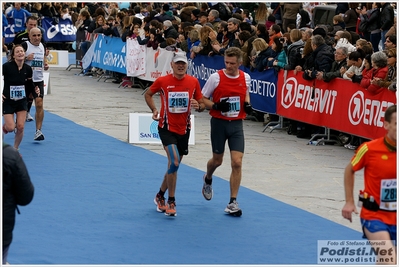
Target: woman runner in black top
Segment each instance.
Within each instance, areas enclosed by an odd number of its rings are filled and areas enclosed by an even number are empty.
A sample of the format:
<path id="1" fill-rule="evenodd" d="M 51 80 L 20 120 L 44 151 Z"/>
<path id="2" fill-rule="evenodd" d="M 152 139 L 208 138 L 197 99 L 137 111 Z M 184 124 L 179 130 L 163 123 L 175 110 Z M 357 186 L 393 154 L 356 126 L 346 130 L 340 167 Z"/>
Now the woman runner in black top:
<path id="1" fill-rule="evenodd" d="M 2 97 L 3 105 L 3 119 L 4 117 L 3 133 L 6 134 L 13 131 L 16 129 L 14 144 L 14 148 L 18 149 L 23 137 L 25 121 L 26 120 L 27 102 L 27 96 L 34 91 L 34 86 L 32 76 L 32 68 L 28 65 L 24 63 L 25 59 L 25 51 L 21 45 L 15 45 L 11 52 L 11 60 L 3 64 L 3 68 L 4 85 Z M 14 112 L 16 115 L 16 123 L 14 120 Z"/>

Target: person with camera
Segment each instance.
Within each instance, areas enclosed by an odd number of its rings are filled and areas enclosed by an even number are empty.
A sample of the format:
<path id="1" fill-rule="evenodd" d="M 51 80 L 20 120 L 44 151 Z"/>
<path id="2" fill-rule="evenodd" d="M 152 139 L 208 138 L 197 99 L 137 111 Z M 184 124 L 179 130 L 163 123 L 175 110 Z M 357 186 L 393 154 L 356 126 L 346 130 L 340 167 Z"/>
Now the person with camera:
<path id="1" fill-rule="evenodd" d="M 397 105 L 391 105 L 385 111 L 383 127 L 387 132 L 385 136 L 362 144 L 358 149 L 345 169 L 344 176 L 345 204 L 342 210 L 342 216 L 352 222 L 352 213 L 359 214 L 355 205 L 354 187 L 355 177 L 355 172 L 364 169 L 364 190 L 360 190 L 358 206 L 362 207 L 360 217 L 363 233 L 363 237 L 370 241 L 375 240 L 384 240 L 386 251 L 392 251 L 392 254 L 386 253 L 385 257 L 381 254 L 377 255 L 377 262 L 381 262 L 381 257 L 384 263 L 396 264 L 396 236 L 397 200 L 396 196 L 397 184 L 397 154 L 396 150 L 397 134 Z"/>
<path id="2" fill-rule="evenodd" d="M 274 37 L 272 46 L 272 50 L 274 50 L 276 54 L 277 55 L 273 58 L 268 58 L 268 67 L 274 67 L 277 71 L 284 68 L 287 63 L 287 56 L 283 46 L 287 46 L 287 43 L 285 37 Z"/>
<path id="3" fill-rule="evenodd" d="M 309 57 L 305 63 L 304 68 L 303 78 L 307 80 L 312 80 L 316 79 L 319 72 L 329 72 L 334 61 L 334 53 L 332 47 L 326 44 L 324 38 L 320 35 L 314 35 L 311 40 L 311 44 L 313 52 L 311 57 Z"/>
<path id="4" fill-rule="evenodd" d="M 238 207 L 237 197 L 241 181 L 242 173 L 242 161 L 244 153 L 244 140 L 243 121 L 247 115 L 253 111 L 250 102 L 249 91 L 251 84 L 250 75 L 238 69 L 243 61 L 243 52 L 237 47 L 231 47 L 225 50 L 224 55 L 225 68 L 213 73 L 206 82 L 202 90 L 205 107 L 210 110 L 211 120 L 211 131 L 210 133 L 213 156 L 207 163 L 207 170 L 203 177 L 203 184 L 202 193 L 205 199 L 209 201 L 213 198 L 212 175 L 221 164 L 222 165 L 226 140 L 230 149 L 231 165 L 232 170 L 230 177 L 230 199 L 228 204 L 224 211 L 229 214 L 238 217 L 242 215 L 242 210 Z"/>

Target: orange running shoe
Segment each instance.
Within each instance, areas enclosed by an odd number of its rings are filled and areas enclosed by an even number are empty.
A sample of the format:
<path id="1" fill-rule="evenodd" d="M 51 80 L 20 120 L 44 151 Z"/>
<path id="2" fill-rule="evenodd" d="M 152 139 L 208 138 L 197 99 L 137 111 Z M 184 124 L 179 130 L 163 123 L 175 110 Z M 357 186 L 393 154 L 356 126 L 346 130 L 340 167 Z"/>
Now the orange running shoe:
<path id="1" fill-rule="evenodd" d="M 165 212 L 167 208 L 166 204 L 165 203 L 165 198 L 160 195 L 157 193 L 154 199 L 154 202 L 157 207 L 157 211 L 160 212 Z"/>
<path id="2" fill-rule="evenodd" d="M 172 203 L 167 203 L 167 208 L 165 212 L 165 215 L 168 216 L 177 216 L 175 206 L 176 206 L 175 202 L 170 202 Z"/>

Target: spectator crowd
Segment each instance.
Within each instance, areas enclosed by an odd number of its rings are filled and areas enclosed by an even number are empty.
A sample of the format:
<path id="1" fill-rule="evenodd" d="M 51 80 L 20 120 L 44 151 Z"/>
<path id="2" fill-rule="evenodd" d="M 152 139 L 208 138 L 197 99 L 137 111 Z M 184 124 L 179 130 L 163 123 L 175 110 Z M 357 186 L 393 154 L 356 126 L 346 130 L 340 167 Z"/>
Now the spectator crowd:
<path id="1" fill-rule="evenodd" d="M 316 6 L 328 4 L 320 2 L 286 3 L 245 2 L 241 3 L 176 3 L 120 3 L 114 2 L 80 3 L 9 3 L 3 2 L 3 50 L 7 51 L 15 42 L 4 45 L 4 29 L 9 21 L 14 24 L 15 33 L 27 30 L 27 22 L 32 15 L 37 19 L 39 28 L 41 18 L 48 17 L 53 18 L 55 24 L 60 18 L 70 20 L 76 28 L 76 46 L 85 54 L 97 33 L 122 39 L 125 43 L 128 38 L 137 39 L 138 43 L 154 49 L 163 48 L 170 51 L 183 50 L 193 59 L 198 55 L 210 56 L 223 55 L 225 50 L 230 47 L 240 47 L 244 56 L 243 66 L 259 71 L 273 69 L 277 71 L 290 70 L 302 73 L 304 79 L 330 81 L 337 78 L 348 79 L 374 94 L 387 90 L 396 91 L 396 7 L 394 2 L 354 3 L 336 3 L 335 15 L 332 20 L 319 25 L 313 25 L 313 11 Z M 290 120 L 289 134 L 294 134 L 301 138 L 308 138 L 319 131 L 318 127 Z M 342 139 L 347 149 L 356 149 L 363 141 L 361 137 L 343 135 Z M 122 82 L 125 74 L 116 74 L 114 83 Z M 85 72 L 101 74 L 102 70 L 89 69 Z M 258 118 L 262 120 L 264 114 L 257 114 Z"/>

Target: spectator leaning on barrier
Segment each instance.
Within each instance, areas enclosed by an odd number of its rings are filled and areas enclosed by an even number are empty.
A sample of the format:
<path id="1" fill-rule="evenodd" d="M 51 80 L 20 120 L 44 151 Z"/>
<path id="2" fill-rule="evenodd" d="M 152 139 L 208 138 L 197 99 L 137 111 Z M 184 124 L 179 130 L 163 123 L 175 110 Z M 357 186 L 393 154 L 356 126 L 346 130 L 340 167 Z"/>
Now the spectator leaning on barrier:
<path id="1" fill-rule="evenodd" d="M 165 48 L 167 46 L 166 43 L 166 39 L 168 38 L 172 38 L 176 40 L 177 39 L 179 35 L 177 31 L 174 27 L 171 21 L 169 20 L 165 20 L 163 23 L 164 35 L 164 39 L 165 39 L 160 45 L 161 48 Z"/>
<path id="2" fill-rule="evenodd" d="M 105 17 L 102 15 L 97 15 L 93 21 L 91 23 L 89 29 L 88 27 L 88 31 L 92 33 L 96 33 L 103 32 L 103 26 L 106 25 Z"/>
<path id="3" fill-rule="evenodd" d="M 274 51 L 262 38 L 256 38 L 252 43 L 252 51 L 250 51 L 251 65 L 251 69 L 255 69 L 258 71 L 264 71 L 267 66 L 268 58 L 273 57 L 277 56 L 276 55 Z"/>
<path id="4" fill-rule="evenodd" d="M 388 71 L 387 75 L 384 80 L 379 80 L 377 84 L 382 87 L 385 87 L 391 90 L 395 91 L 391 85 L 392 83 L 396 83 L 396 73 L 397 65 L 396 67 L 397 59 L 397 53 L 396 48 L 390 48 L 392 49 L 384 50 L 388 58 L 387 59 Z"/>
<path id="5" fill-rule="evenodd" d="M 280 70 L 281 68 L 285 69 L 284 68 L 288 61 L 284 48 L 286 45 L 287 40 L 283 37 L 277 38 L 279 37 L 274 37 L 273 41 L 272 49 L 276 54 L 274 58 L 270 57 L 269 59 L 268 57 L 268 66 L 269 68 L 273 67 L 277 70 Z"/>
<path id="6" fill-rule="evenodd" d="M 348 51 L 346 47 L 341 47 L 336 49 L 334 53 L 334 62 L 332 63 L 330 71 L 318 71 L 316 75 L 316 78 L 323 81 L 328 82 L 335 78 L 342 78 L 342 76 L 345 72 L 347 69 L 347 61 Z"/>
<path id="7" fill-rule="evenodd" d="M 288 62 L 284 67 L 285 70 L 291 70 L 295 69 L 296 66 L 301 65 L 302 65 L 302 57 L 301 53 L 304 47 L 304 42 L 302 39 L 302 35 L 301 31 L 297 29 L 293 29 L 290 33 L 291 40 L 292 44 L 285 48 L 287 56 Z"/>
<path id="8" fill-rule="evenodd" d="M 364 51 L 362 49 L 358 49 L 355 51 L 350 53 L 347 59 L 347 65 L 348 69 L 346 71 L 343 75 L 342 78 L 349 80 L 353 82 L 360 83 L 362 78 L 362 72 L 364 68 L 364 59 L 366 55 Z"/>
<path id="9" fill-rule="evenodd" d="M 360 85 L 368 91 L 373 94 L 377 94 L 381 92 L 385 89 L 384 88 L 378 85 L 378 82 L 386 78 L 388 72 L 387 61 L 387 56 L 383 51 L 380 51 L 376 52 L 371 55 L 371 59 L 372 69 L 364 75 L 363 76 Z"/>
<path id="10" fill-rule="evenodd" d="M 316 78 L 318 72 L 322 72 L 325 73 L 330 72 L 332 64 L 334 61 L 334 53 L 331 47 L 326 44 L 324 38 L 320 35 L 313 35 L 311 42 L 313 53 L 312 51 L 312 56 L 308 58 L 307 62 L 305 63 L 308 68 L 304 69 L 303 78 L 307 80 L 312 80 Z"/>

